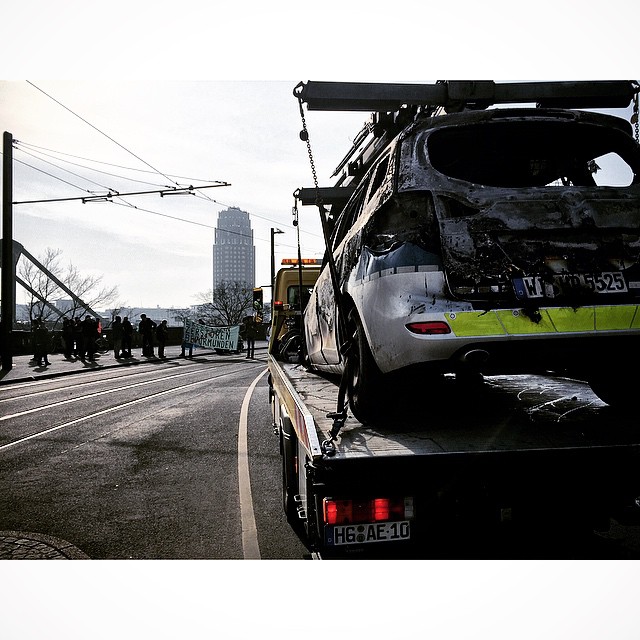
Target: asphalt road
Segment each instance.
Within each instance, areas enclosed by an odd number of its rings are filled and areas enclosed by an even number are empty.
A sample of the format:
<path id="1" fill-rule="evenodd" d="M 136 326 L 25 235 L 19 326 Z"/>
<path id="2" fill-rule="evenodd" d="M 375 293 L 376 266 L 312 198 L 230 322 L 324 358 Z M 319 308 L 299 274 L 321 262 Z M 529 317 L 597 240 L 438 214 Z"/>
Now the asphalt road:
<path id="1" fill-rule="evenodd" d="M 0 532 L 23 533 L 26 540 L 56 539 L 93 559 L 308 559 L 309 553 L 284 519 L 281 501 L 281 465 L 277 437 L 272 433 L 266 376 L 266 354 L 262 351 L 254 361 L 240 356 L 220 356 L 210 352 L 189 359 L 158 360 L 49 378 L 23 379 L 0 385 Z M 576 544 L 574 537 L 560 541 L 554 533 L 554 522 L 546 523 L 551 545 L 541 546 L 540 535 L 521 541 L 512 539 L 470 540 L 467 530 L 460 531 L 460 538 L 424 550 L 424 559 L 507 558 L 605 558 L 632 559 L 640 558 L 640 525 L 612 520 L 609 531 L 594 534 Z"/>
<path id="2" fill-rule="evenodd" d="M 308 558 L 308 551 L 288 526 L 281 509 L 279 443 L 272 431 L 265 379 L 266 357 L 250 360 L 243 357 L 208 354 L 189 360 L 181 359 L 5 385 L 0 390 L 0 530 L 29 532 L 67 541 L 92 559 L 241 559 L 247 557 L 291 559 Z M 246 391 L 256 382 L 250 398 Z M 245 419 L 240 414 L 246 401 Z"/>

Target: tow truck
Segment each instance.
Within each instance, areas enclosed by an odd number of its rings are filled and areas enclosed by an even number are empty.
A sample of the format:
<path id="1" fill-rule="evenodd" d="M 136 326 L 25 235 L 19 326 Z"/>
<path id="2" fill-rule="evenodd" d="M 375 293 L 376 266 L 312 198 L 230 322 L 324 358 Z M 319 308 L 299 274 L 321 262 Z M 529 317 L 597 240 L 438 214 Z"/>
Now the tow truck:
<path id="1" fill-rule="evenodd" d="M 306 356 L 303 309 L 321 267 L 298 262 L 276 274 L 268 368 L 272 426 L 278 438 L 282 464 L 282 503 L 288 521 L 315 556 L 320 558 L 405 557 L 454 558 L 609 557 L 600 545 L 612 524 L 640 524 L 640 436 L 637 413 L 606 405 L 584 381 L 553 371 L 477 378 L 447 374 L 428 381 L 428 390 L 420 379 L 395 388 L 375 419 L 361 422 L 349 410 L 344 375 L 313 370 Z M 634 83 L 539 83 L 507 85 L 488 83 L 439 83 L 435 86 L 310 83 L 295 88 L 305 128 L 300 138 L 308 142 L 302 104 L 308 100 L 309 109 L 379 109 L 365 135 L 359 137 L 334 174 L 342 174 L 334 187 L 299 189 L 293 195 L 303 204 L 318 206 L 328 247 L 331 227 L 365 173 L 395 134 L 425 108 L 432 116 L 438 109 L 482 109 L 493 103 L 536 101 L 560 107 L 583 102 L 585 107 L 602 108 L 625 105 L 637 91 Z M 328 250 L 322 265 L 333 261 Z M 640 558 L 640 544 L 630 555 Z M 349 344 L 344 345 L 343 357 L 348 357 Z"/>

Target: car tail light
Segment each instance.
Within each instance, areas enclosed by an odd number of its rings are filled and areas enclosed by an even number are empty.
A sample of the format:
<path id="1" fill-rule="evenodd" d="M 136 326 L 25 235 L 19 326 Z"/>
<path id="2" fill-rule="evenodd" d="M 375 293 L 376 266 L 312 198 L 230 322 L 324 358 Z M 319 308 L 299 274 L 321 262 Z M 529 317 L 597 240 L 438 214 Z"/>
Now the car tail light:
<path id="1" fill-rule="evenodd" d="M 282 310 L 283 308 L 283 301 L 277 300 L 276 299 L 273 303 L 273 306 L 274 310 Z"/>
<path id="2" fill-rule="evenodd" d="M 324 523 L 332 525 L 339 524 L 368 523 L 395 520 L 405 520 L 413 517 L 413 498 L 377 498 L 362 500 L 323 498 L 323 509 Z"/>
<path id="3" fill-rule="evenodd" d="M 442 321 L 430 321 L 428 322 L 416 322 L 407 324 L 406 328 L 413 333 L 424 335 L 442 335 L 451 333 L 451 329 L 447 323 Z"/>

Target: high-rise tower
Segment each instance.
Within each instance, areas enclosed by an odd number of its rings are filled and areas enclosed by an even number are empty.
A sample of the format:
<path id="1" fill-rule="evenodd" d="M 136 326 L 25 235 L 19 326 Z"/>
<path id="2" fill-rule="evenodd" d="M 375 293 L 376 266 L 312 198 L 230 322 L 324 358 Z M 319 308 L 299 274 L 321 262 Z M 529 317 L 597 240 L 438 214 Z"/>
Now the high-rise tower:
<path id="1" fill-rule="evenodd" d="M 250 287 L 255 287 L 255 248 L 253 244 L 253 234 L 248 213 L 236 207 L 230 207 L 229 209 L 219 212 L 213 249 L 213 289 L 222 282 L 245 282 Z"/>

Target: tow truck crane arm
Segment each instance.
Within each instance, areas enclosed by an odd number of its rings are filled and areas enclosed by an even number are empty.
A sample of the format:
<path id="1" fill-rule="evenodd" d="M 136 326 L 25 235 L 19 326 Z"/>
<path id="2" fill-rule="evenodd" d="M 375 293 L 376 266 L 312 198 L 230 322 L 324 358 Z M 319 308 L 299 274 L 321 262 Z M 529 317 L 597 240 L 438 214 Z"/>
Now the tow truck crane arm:
<path id="1" fill-rule="evenodd" d="M 363 83 L 310 81 L 298 84 L 294 89 L 294 95 L 306 103 L 309 110 L 392 112 L 406 106 L 440 106 L 455 111 L 465 106 L 469 108 L 485 108 L 494 104 L 523 103 L 537 103 L 540 107 L 555 108 L 623 108 L 629 105 L 638 89 L 634 81 L 587 81 L 500 83 L 484 81 L 443 81 L 432 84 Z"/>

